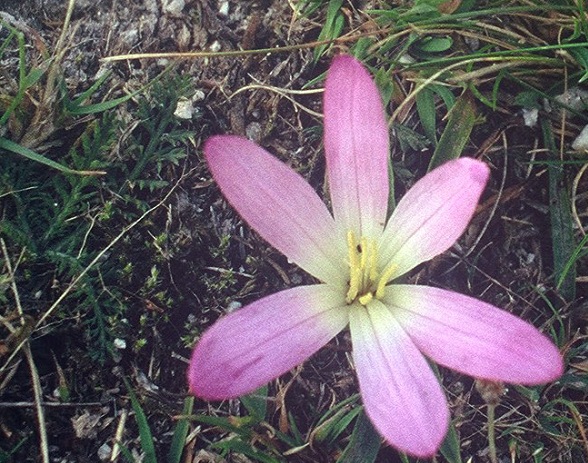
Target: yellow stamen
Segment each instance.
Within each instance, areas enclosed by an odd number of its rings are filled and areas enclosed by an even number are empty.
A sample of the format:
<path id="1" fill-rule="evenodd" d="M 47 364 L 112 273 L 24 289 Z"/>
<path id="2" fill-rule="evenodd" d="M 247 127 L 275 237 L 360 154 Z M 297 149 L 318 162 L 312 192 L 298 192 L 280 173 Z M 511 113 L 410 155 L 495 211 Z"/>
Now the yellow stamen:
<path id="1" fill-rule="evenodd" d="M 345 301 L 350 304 L 357 300 L 361 304 L 365 306 L 371 302 L 374 297 L 379 299 L 384 296 L 386 285 L 392 278 L 397 268 L 397 265 L 389 265 L 381 274 L 378 270 L 377 250 L 378 248 L 375 240 L 371 240 L 366 237 L 357 238 L 353 231 L 348 231 L 347 236 L 349 268 L 349 286 Z"/>
<path id="2" fill-rule="evenodd" d="M 347 293 L 346 300 L 348 304 L 354 300 L 359 292 L 360 288 L 361 270 L 357 253 L 355 236 L 352 231 L 348 231 L 347 236 L 348 252 L 350 272 L 349 289 Z"/>
<path id="3" fill-rule="evenodd" d="M 369 292 L 359 297 L 358 300 L 360 303 L 361 304 L 365 306 L 373 299 L 373 295 L 372 292 Z"/>
<path id="4" fill-rule="evenodd" d="M 375 241 L 371 240 L 369 248 L 370 252 L 369 271 L 370 269 L 369 278 L 371 281 L 375 281 L 378 275 L 377 266 L 377 250 Z"/>
<path id="5" fill-rule="evenodd" d="M 367 238 L 363 237 L 362 236 L 360 246 L 361 246 L 360 250 L 357 251 L 361 253 L 361 263 L 360 265 L 362 269 L 365 269 L 367 263 L 369 252 L 368 246 L 368 242 Z"/>
<path id="6" fill-rule="evenodd" d="M 387 284 L 391 279 L 393 275 L 397 270 L 398 266 L 394 264 L 390 264 L 384 271 L 380 277 L 377 287 L 376 292 L 376 298 L 380 299 L 384 296 L 385 290 Z"/>
<path id="7" fill-rule="evenodd" d="M 349 289 L 347 293 L 346 300 L 348 304 L 354 301 L 359 292 L 360 286 L 361 270 L 358 268 L 350 270 L 350 276 Z"/>

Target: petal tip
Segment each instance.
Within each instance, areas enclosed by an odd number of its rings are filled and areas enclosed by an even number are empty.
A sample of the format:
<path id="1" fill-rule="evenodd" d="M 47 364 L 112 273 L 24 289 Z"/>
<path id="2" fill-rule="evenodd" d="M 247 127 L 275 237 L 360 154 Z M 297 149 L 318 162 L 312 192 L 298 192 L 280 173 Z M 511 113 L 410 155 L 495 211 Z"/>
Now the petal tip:
<path id="1" fill-rule="evenodd" d="M 376 89 L 377 88 L 365 66 L 358 59 L 351 55 L 341 54 L 334 58 L 327 74 L 327 80 L 326 89 L 340 85 L 344 87 L 348 87 L 354 84 L 360 86 Z M 334 94 L 340 97 L 339 91 L 335 91 Z"/>
<path id="2" fill-rule="evenodd" d="M 490 170 L 486 163 L 472 158 L 463 157 L 455 161 L 460 164 L 462 167 L 468 171 L 472 180 L 481 185 L 485 185 L 487 182 L 490 174 Z"/>
<path id="3" fill-rule="evenodd" d="M 339 54 L 333 58 L 331 65 L 331 69 L 341 67 L 351 67 L 359 69 L 359 68 L 363 69 L 363 66 L 358 59 L 351 55 L 347 54 Z"/>
<path id="4" fill-rule="evenodd" d="M 540 384 L 544 384 L 556 381 L 564 374 L 565 368 L 564 360 L 559 350 L 555 344 L 553 344 L 551 340 L 546 337 L 546 341 L 550 344 L 543 349 L 544 355 L 544 359 L 542 369 L 538 368 L 536 370 L 536 375 L 532 378 L 530 378 L 529 385 Z"/>

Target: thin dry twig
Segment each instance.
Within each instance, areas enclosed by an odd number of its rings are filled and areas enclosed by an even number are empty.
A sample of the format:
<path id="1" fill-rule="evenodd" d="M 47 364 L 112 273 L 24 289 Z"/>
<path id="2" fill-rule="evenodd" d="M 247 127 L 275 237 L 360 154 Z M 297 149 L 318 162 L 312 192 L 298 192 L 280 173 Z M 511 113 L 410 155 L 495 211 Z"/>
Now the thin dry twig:
<path id="1" fill-rule="evenodd" d="M 584 164 L 575 177 L 573 181 L 572 188 L 572 199 L 571 204 L 572 214 L 575 221 L 581 234 L 585 237 L 586 232 L 579 216 L 576 203 L 578 195 L 578 190 L 579 184 L 584 174 L 588 168 L 588 163 Z"/>
<path id="2" fill-rule="evenodd" d="M 34 402 L 39 431 L 40 449 L 41 456 L 43 463 L 50 463 L 48 440 L 42 396 L 42 389 L 38 372 L 27 338 L 22 343 L 24 344 L 23 349 L 29 367 L 33 389 Z M 5 264 L 10 280 L 10 285 L 14 300 L 23 325 L 25 325 L 25 321 L 24 312 L 21 303 L 15 276 L 15 268 L 13 268 L 10 256 L 4 239 L 0 238 L 0 242 Z"/>

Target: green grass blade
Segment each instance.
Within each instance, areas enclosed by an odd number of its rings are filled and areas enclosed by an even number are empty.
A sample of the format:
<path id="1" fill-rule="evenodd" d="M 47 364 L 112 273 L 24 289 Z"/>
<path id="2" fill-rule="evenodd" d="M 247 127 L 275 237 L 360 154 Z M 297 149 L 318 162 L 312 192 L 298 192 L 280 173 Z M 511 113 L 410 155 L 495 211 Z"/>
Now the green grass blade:
<path id="1" fill-rule="evenodd" d="M 152 434 L 145 414 L 135 394 L 127 380 L 124 381 L 130 397 L 132 407 L 135 413 L 135 419 L 138 424 L 141 447 L 144 453 L 143 463 L 157 463 L 157 459 Z"/>
<path id="2" fill-rule="evenodd" d="M 187 417 L 192 413 L 194 401 L 194 397 L 190 396 L 185 398 L 184 405 L 182 413 L 183 417 L 177 423 L 173 435 L 167 459 L 168 463 L 180 463 L 186 439 L 189 429 L 190 421 Z"/>
<path id="3" fill-rule="evenodd" d="M 251 416 L 257 421 L 262 421 L 266 419 L 268 396 L 268 389 L 267 385 L 262 387 L 250 394 L 241 397 L 241 401 Z"/>
<path id="4" fill-rule="evenodd" d="M 548 165 L 549 183 L 549 204 L 550 212 L 554 278 L 557 283 L 560 294 L 566 301 L 572 301 L 575 297 L 575 289 L 576 269 L 574 255 L 576 248 L 573 227 L 573 219 L 571 211 L 570 194 L 566 186 L 563 165 L 555 162 Z M 552 160 L 557 160 L 558 156 L 549 120 L 543 119 L 542 128 L 544 143 Z"/>
<path id="5" fill-rule="evenodd" d="M 381 438 L 363 411 L 358 416 L 349 442 L 342 455 L 337 461 L 337 463 L 372 463 L 376 460 L 380 447 Z"/>
<path id="6" fill-rule="evenodd" d="M 580 242 L 576 247 L 572 253 L 570 257 L 564 266 L 562 271 L 556 283 L 556 288 L 560 290 L 570 271 L 573 271 L 576 263 L 578 260 L 588 254 L 588 235 L 585 235 Z"/>
<path id="7" fill-rule="evenodd" d="M 456 101 L 449 113 L 449 119 L 429 164 L 429 171 L 449 160 L 459 158 L 469 138 L 475 122 L 476 116 L 475 104 L 470 92 L 464 92 Z"/>
<path id="8" fill-rule="evenodd" d="M 449 429 L 440 449 L 441 453 L 449 463 L 462 463 L 460 452 L 460 443 L 459 438 L 454 425 L 450 423 Z"/>
<path id="9" fill-rule="evenodd" d="M 340 10 L 343 4 L 343 0 L 330 0 L 327 9 L 325 23 L 318 38 L 319 41 L 330 40 L 337 38 L 340 34 L 344 25 L 344 17 Z M 328 45 L 323 45 L 316 48 L 314 54 L 314 59 L 316 63 L 326 49 Z"/>
<path id="10" fill-rule="evenodd" d="M 103 74 L 99 79 L 86 90 L 79 95 L 78 97 L 73 100 L 68 102 L 68 103 L 72 108 L 81 106 L 85 101 L 91 97 L 110 76 L 113 72 L 109 71 Z"/>
<path id="11" fill-rule="evenodd" d="M 107 173 L 103 171 L 79 171 L 71 169 L 65 166 L 43 156 L 29 149 L 0 136 L 0 148 L 20 155 L 28 159 L 42 164 L 67 174 L 90 175 L 104 175 Z"/>
<path id="12" fill-rule="evenodd" d="M 433 144 L 437 144 L 436 129 L 436 117 L 434 93 L 430 88 L 423 88 L 423 90 L 417 94 L 415 99 L 417 111 L 425 134 Z"/>

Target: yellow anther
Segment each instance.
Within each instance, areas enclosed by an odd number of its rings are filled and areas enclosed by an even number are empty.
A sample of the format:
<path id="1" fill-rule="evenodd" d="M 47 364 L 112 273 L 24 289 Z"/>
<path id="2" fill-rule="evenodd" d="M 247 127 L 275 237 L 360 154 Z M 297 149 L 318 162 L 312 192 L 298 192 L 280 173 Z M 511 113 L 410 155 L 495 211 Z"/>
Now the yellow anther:
<path id="1" fill-rule="evenodd" d="M 347 303 L 351 303 L 357 296 L 359 292 L 361 283 L 361 270 L 356 247 L 356 240 L 353 231 L 348 231 L 347 235 L 348 253 L 350 273 L 349 288 L 346 298 Z"/>
<path id="2" fill-rule="evenodd" d="M 367 238 L 363 237 L 361 239 L 360 250 L 357 251 L 361 253 L 361 262 L 360 267 L 365 270 L 369 255 L 369 249 L 368 242 Z"/>
<path id="3" fill-rule="evenodd" d="M 398 266 L 394 264 L 391 264 L 385 269 L 380 277 L 376 291 L 375 296 L 379 299 L 383 297 L 385 292 L 385 288 L 387 284 L 391 279 L 393 275 L 397 270 Z"/>
<path id="4" fill-rule="evenodd" d="M 359 294 L 360 288 L 361 271 L 358 267 L 354 269 L 350 269 L 350 276 L 349 289 L 346 298 L 346 302 L 350 304 L 357 296 Z"/>
<path id="5" fill-rule="evenodd" d="M 347 235 L 348 253 L 349 261 L 349 265 L 351 269 L 358 268 L 359 266 L 358 258 L 357 254 L 356 245 L 355 235 L 352 231 L 348 231 Z"/>
<path id="6" fill-rule="evenodd" d="M 359 297 L 358 300 L 360 303 L 361 304 L 365 306 L 373 299 L 373 295 L 372 292 L 369 292 Z"/>

